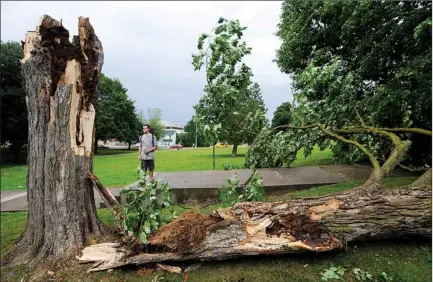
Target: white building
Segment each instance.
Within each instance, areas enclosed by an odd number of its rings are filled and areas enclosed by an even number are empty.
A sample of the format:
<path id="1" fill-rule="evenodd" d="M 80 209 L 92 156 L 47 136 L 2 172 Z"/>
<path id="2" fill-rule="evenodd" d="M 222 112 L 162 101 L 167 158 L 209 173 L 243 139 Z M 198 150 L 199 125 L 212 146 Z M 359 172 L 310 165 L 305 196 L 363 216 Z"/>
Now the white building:
<path id="1" fill-rule="evenodd" d="M 184 127 L 168 121 L 162 121 L 163 126 L 164 125 L 165 129 L 163 137 L 158 140 L 158 146 L 160 147 L 164 147 L 168 148 L 171 146 L 176 144 L 176 140 L 177 134 L 185 133 L 184 132 Z"/>

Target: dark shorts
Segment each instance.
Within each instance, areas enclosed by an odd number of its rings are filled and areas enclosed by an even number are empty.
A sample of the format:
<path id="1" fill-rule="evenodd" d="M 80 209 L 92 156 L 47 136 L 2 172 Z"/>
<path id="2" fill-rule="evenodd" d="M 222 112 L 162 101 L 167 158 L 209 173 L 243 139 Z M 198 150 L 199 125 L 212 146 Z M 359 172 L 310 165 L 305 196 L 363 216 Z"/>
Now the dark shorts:
<path id="1" fill-rule="evenodd" d="M 150 160 L 141 160 L 141 167 L 144 172 L 148 171 L 146 170 L 153 171 L 154 171 L 154 160 L 152 159 Z"/>

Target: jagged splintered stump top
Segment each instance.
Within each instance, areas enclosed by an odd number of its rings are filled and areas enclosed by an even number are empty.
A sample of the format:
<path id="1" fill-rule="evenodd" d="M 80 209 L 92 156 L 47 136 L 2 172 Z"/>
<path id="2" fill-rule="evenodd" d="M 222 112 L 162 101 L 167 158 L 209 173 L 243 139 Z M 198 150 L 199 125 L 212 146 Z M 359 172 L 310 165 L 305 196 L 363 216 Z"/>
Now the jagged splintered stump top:
<path id="1" fill-rule="evenodd" d="M 63 27 L 62 22 L 54 19 L 47 15 L 44 15 L 35 31 L 28 32 L 23 46 L 24 57 L 21 61 L 22 65 L 30 64 L 36 67 L 41 64 L 49 71 L 45 85 L 41 85 L 40 94 L 52 98 L 60 87 L 71 87 L 72 92 L 70 114 L 78 117 L 70 119 L 69 126 L 71 141 L 71 147 L 77 156 L 90 156 L 93 152 L 93 127 L 95 115 L 93 104 L 97 91 L 97 87 L 103 63 L 103 48 L 90 23 L 88 18 L 79 17 L 78 30 L 79 35 L 73 37 L 72 44 L 69 40 L 69 31 Z M 50 118 L 55 119 L 55 112 Z M 37 62 L 31 60 L 39 60 Z"/>

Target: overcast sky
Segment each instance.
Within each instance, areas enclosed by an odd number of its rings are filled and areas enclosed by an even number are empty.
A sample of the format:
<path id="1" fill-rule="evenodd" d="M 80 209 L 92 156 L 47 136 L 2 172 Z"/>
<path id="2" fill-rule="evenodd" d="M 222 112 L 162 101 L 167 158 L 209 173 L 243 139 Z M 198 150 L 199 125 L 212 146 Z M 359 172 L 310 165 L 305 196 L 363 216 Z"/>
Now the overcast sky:
<path id="1" fill-rule="evenodd" d="M 63 24 L 73 35 L 77 34 L 78 16 L 89 17 L 97 35 L 101 41 L 104 49 L 104 60 L 103 73 L 110 77 L 117 77 L 128 90 L 129 97 L 134 100 L 137 109 L 158 108 L 162 109 L 162 118 L 183 125 L 194 115 L 193 106 L 203 94 L 205 79 L 205 72 L 194 72 L 191 62 L 191 54 L 197 51 L 197 42 L 199 34 L 210 31 L 220 16 L 230 19 L 239 19 L 242 25 L 247 26 L 244 39 L 252 49 L 252 53 L 244 61 L 253 69 L 254 79 L 261 87 L 264 101 L 268 109 L 267 118 L 271 119 L 275 110 L 281 103 L 292 99 L 290 80 L 288 76 L 280 72 L 276 64 L 272 62 L 280 42 L 275 35 L 280 14 L 281 2 L 274 1 L 258 2 L 253 1 L 237 2 L 230 1 L 158 2 L 137 1 L 133 2 L 89 2 L 85 1 L 75 2 L 35 2 L 1 1 L 1 40 L 24 40 L 26 31 L 34 30 L 43 14 L 47 14 L 56 19 L 63 19 Z"/>

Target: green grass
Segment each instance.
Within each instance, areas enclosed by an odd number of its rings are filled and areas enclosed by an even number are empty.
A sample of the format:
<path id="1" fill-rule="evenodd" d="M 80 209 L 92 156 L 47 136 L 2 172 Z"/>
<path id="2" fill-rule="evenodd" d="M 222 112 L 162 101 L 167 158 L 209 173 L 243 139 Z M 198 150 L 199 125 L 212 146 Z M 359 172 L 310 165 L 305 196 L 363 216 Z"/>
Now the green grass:
<path id="1" fill-rule="evenodd" d="M 94 172 L 99 178 L 104 186 L 109 187 L 123 187 L 135 181 L 133 172 L 139 164 L 137 157 L 137 150 L 122 150 L 98 149 L 98 154 L 94 158 Z M 178 171 L 212 170 L 212 148 L 203 148 L 191 149 L 190 148 L 178 150 L 159 150 L 155 152 L 155 171 L 159 172 Z M 26 190 L 26 185 L 27 165 L 19 166 L 6 166 L 2 167 L 1 176 L 1 190 Z M 298 152 L 298 158 L 291 166 L 299 166 L 320 165 L 334 162 L 332 161 L 332 151 L 329 149 L 322 151 L 315 149 L 309 157 L 305 159 L 303 155 L 303 151 Z M 247 149 L 248 148 L 238 148 L 238 157 L 231 157 L 231 148 L 216 148 L 216 169 L 222 170 L 225 162 L 242 167 L 245 161 L 245 156 Z"/>

